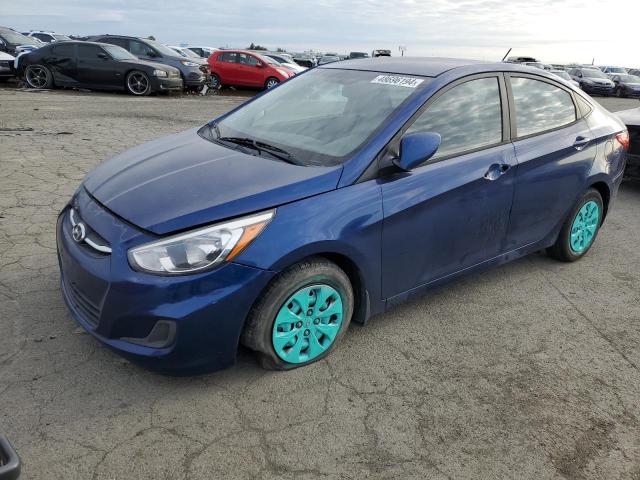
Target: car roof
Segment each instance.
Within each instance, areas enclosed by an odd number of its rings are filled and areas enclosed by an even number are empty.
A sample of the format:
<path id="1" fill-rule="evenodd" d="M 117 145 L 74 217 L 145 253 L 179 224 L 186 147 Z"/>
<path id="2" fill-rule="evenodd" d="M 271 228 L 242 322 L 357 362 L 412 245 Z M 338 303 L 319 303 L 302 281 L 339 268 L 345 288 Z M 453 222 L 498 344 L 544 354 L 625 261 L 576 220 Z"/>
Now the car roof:
<path id="1" fill-rule="evenodd" d="M 379 72 L 412 75 L 417 75 L 429 77 L 436 77 L 452 69 L 476 65 L 490 65 L 490 62 L 484 62 L 475 60 L 448 58 L 426 57 L 378 57 L 374 58 L 352 59 L 342 61 L 336 64 L 323 65 L 322 68 L 348 69 L 356 70 L 375 71 Z M 507 68 L 506 65 L 519 65 L 517 64 L 497 63 L 496 70 L 514 70 L 511 68 Z"/>

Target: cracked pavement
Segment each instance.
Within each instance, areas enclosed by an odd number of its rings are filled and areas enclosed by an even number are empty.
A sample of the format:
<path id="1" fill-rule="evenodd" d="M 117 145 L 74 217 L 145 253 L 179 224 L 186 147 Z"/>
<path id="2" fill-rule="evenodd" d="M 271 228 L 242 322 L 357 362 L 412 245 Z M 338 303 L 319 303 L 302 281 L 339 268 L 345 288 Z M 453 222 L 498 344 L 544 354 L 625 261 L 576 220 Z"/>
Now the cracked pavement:
<path id="1" fill-rule="evenodd" d="M 136 367 L 103 347 L 77 327 L 66 310 L 59 289 L 54 230 L 56 216 L 88 170 L 117 153 L 144 141 L 196 126 L 244 100 L 238 96 L 132 98 L 125 95 L 71 92 L 29 92 L 0 88 L 0 433 L 8 436 L 22 457 L 24 479 L 176 479 L 253 478 L 305 479 L 320 478 L 425 478 L 640 479 L 640 249 L 640 183 L 625 183 L 591 252 L 577 264 L 560 264 L 540 254 L 447 285 L 373 319 L 365 328 L 354 324 L 331 356 L 312 366 L 285 373 L 263 371 L 249 352 L 241 351 L 236 368 L 193 378 L 164 377 Z M 633 108 L 638 102 L 603 98 L 604 105 L 614 109 Z"/>

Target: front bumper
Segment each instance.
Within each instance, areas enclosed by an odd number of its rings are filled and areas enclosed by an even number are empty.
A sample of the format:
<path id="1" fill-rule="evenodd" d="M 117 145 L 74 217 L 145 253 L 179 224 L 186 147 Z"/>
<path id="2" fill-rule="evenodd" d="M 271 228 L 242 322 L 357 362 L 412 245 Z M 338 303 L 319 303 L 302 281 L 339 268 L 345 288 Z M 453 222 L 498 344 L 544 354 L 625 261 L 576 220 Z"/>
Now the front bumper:
<path id="1" fill-rule="evenodd" d="M 208 83 L 210 76 L 204 71 L 200 69 L 195 69 L 184 73 L 184 83 L 185 87 L 198 87 L 203 86 Z"/>
<path id="2" fill-rule="evenodd" d="M 73 199 L 73 207 L 85 224 L 111 244 L 112 254 L 98 253 L 88 245 L 72 240 L 68 207 L 61 212 L 57 226 L 57 244 L 63 296 L 72 315 L 79 324 L 98 340 L 134 362 L 164 373 L 189 374 L 220 369 L 232 365 L 235 361 L 239 338 L 248 312 L 257 297 L 272 277 L 273 272 L 231 263 L 201 274 L 171 277 L 151 275 L 134 271 L 128 264 L 126 253 L 129 248 L 155 238 L 138 231 L 107 212 L 82 189 Z M 174 328 L 162 329 L 164 337 L 156 335 L 158 325 L 168 325 Z"/>
<path id="3" fill-rule="evenodd" d="M 591 85 L 583 83 L 582 86 L 583 91 L 589 94 L 612 95 L 615 91 L 615 87 L 611 86 Z"/>
<path id="4" fill-rule="evenodd" d="M 183 89 L 183 82 L 182 78 L 178 76 L 179 77 L 154 77 L 152 84 L 154 91 L 179 91 Z"/>

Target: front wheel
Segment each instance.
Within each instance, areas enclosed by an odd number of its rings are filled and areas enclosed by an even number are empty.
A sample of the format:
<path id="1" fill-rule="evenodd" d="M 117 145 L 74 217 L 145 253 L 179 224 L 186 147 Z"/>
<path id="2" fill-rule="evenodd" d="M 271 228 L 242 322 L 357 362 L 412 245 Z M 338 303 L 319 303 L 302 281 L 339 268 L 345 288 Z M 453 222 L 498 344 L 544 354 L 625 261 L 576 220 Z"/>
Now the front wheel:
<path id="1" fill-rule="evenodd" d="M 282 272 L 266 289 L 254 306 L 248 317 L 241 339 L 242 343 L 259 354 L 262 364 L 265 368 L 277 370 L 287 370 L 310 364 L 324 358 L 344 334 L 348 327 L 353 313 L 354 300 L 352 287 L 348 277 L 337 265 L 322 258 L 311 258 L 295 265 Z"/>
<path id="2" fill-rule="evenodd" d="M 50 89 L 53 85 L 53 77 L 51 71 L 46 67 L 42 65 L 29 65 L 25 71 L 25 79 L 27 83 L 31 88 L 40 89 Z"/>
<path id="3" fill-rule="evenodd" d="M 269 77 L 265 83 L 265 88 L 268 89 L 275 87 L 280 82 L 277 78 L 273 77 Z"/>
<path id="4" fill-rule="evenodd" d="M 585 255 L 589 250 L 593 244 L 603 220 L 604 212 L 602 197 L 598 191 L 594 189 L 589 189 L 581 198 L 573 209 L 563 225 L 558 238 L 553 246 L 548 249 L 549 255 L 559 260 L 569 262 L 576 261 Z"/>
<path id="5" fill-rule="evenodd" d="M 616 97 L 621 98 L 625 97 L 624 96 L 624 95 L 621 88 L 617 88 L 615 92 L 616 96 Z"/>
<path id="6" fill-rule="evenodd" d="M 125 81 L 127 90 L 130 94 L 138 96 L 145 96 L 150 94 L 152 89 L 150 80 L 146 73 L 139 71 L 131 71 L 127 76 Z"/>

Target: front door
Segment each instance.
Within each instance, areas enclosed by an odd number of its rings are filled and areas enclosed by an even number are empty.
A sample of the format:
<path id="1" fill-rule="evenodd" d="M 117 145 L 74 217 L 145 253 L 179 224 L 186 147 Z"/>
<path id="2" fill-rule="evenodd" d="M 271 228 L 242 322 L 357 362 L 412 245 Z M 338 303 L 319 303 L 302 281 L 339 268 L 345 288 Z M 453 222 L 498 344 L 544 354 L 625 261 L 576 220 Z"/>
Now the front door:
<path id="1" fill-rule="evenodd" d="M 101 47 L 91 44 L 82 45 L 78 44 L 78 79 L 80 83 L 88 86 L 107 87 L 122 86 L 124 81 L 113 59 Z"/>
<path id="2" fill-rule="evenodd" d="M 437 154 L 425 164 L 408 173 L 396 173 L 381 180 L 384 214 L 382 260 L 382 289 L 384 298 L 389 298 L 478 264 L 503 253 L 513 194 L 516 163 L 513 146 L 509 141 L 507 116 L 501 105 L 507 105 L 503 75 L 492 74 L 454 84 L 431 100 L 405 133 L 420 132 L 435 132 L 441 134 L 442 142 Z"/>

